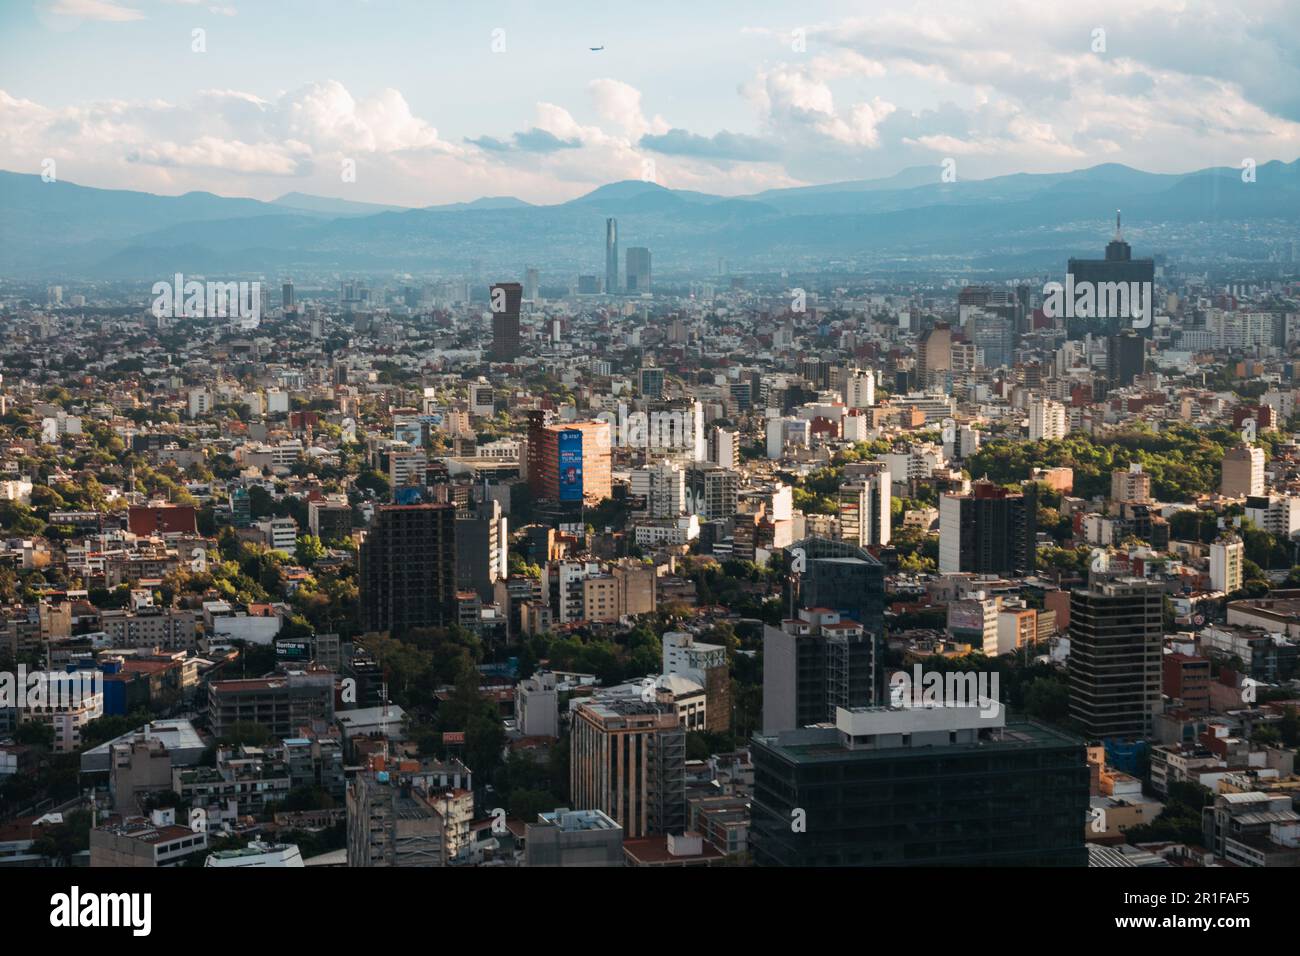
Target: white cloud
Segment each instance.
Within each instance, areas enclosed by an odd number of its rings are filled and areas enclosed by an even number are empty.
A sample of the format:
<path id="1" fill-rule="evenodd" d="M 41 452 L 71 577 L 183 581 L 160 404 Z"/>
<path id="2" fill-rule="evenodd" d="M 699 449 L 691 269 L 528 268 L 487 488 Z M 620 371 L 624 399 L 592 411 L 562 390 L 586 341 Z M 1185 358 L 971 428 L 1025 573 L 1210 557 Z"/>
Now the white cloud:
<path id="1" fill-rule="evenodd" d="M 52 0 L 44 9 L 54 15 L 88 20 L 108 22 L 123 22 L 144 19 L 144 13 L 137 9 L 124 6 L 114 0 Z"/>

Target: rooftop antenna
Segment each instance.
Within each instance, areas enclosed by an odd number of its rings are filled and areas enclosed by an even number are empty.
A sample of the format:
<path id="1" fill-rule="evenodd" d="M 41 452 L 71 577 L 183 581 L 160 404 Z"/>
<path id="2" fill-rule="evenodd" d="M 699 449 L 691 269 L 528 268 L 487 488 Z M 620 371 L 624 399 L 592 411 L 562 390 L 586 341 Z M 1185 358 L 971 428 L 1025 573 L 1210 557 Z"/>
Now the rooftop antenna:
<path id="1" fill-rule="evenodd" d="M 1117 208 L 1116 215 L 1116 226 L 1115 239 L 1118 241 L 1122 240 L 1121 225 L 1121 210 Z"/>

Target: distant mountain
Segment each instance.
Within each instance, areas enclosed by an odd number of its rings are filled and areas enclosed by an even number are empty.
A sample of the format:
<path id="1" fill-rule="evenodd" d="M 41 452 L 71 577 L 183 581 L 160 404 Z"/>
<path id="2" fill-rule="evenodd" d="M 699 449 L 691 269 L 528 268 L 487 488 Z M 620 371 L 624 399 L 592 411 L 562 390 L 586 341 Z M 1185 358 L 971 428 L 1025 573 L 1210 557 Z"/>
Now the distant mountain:
<path id="1" fill-rule="evenodd" d="M 607 184 L 569 202 L 537 207 L 510 196 L 410 209 L 291 193 L 269 203 L 197 192 L 174 197 L 42 182 L 39 176 L 0 172 L 0 276 L 146 279 L 175 272 L 275 275 L 293 271 L 457 272 L 476 262 L 486 269 L 514 275 L 528 262 L 554 274 L 601 273 L 604 267 L 604 218 L 617 217 L 622 248 L 647 246 L 660 269 L 705 267 L 720 255 L 738 269 L 778 268 L 831 261 L 925 260 L 1002 261 L 1024 268 L 1062 264 L 1062 255 L 1099 253 L 1115 209 L 1122 207 L 1127 228 L 1139 230 L 1255 224 L 1300 231 L 1300 161 L 1259 165 L 1255 182 L 1244 183 L 1237 168 L 1212 168 L 1185 174 L 1154 174 L 1113 163 L 1059 174 L 1022 174 L 943 183 L 937 167 L 916 167 L 887 178 L 764 191 L 750 196 L 726 197 L 632 180 Z M 1134 242 L 1138 255 L 1155 252 Z"/>
<path id="2" fill-rule="evenodd" d="M 368 203 L 317 196 L 296 192 L 290 192 L 272 201 L 273 205 L 280 206 L 297 211 L 315 212 L 333 216 L 370 215 L 387 211 L 398 211 L 407 207 Z"/>
<path id="3" fill-rule="evenodd" d="M 522 208 L 531 207 L 531 204 L 512 196 L 504 196 L 500 197 L 484 197 L 468 202 L 463 202 L 425 207 L 423 208 L 431 210 L 452 211 L 488 210 Z"/>

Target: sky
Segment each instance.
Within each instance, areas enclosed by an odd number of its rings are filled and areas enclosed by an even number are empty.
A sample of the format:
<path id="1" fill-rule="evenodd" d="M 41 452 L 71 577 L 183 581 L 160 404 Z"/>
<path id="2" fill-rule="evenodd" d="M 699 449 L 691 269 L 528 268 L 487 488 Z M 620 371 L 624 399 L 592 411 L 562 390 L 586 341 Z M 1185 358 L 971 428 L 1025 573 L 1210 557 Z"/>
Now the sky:
<path id="1" fill-rule="evenodd" d="M 1113 162 L 1162 173 L 1300 157 L 1300 5 L 1291 0 L 1068 0 L 788 2 L 440 2 L 433 0 L 7 0 L 0 4 L 0 169 L 38 174 L 51 167 L 60 181 L 169 194 L 198 190 L 269 200 L 293 191 L 367 202 L 419 206 L 510 195 L 535 203 L 564 202 L 607 182 L 638 178 L 727 196 L 773 188 L 886 177 L 910 167 L 953 161 L 958 178 L 1069 170 Z"/>

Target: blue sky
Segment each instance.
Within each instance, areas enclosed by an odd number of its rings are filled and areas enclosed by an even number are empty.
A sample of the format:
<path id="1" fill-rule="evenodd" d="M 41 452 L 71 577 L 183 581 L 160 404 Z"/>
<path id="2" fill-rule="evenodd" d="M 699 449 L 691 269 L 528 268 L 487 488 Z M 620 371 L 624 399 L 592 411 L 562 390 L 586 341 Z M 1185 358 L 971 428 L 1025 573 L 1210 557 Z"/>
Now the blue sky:
<path id="1" fill-rule="evenodd" d="M 192 189 L 269 198 L 294 190 L 361 200 L 419 205 L 510 193 L 535 202 L 561 201 L 617 179 L 652 177 L 664 185 L 738 195 L 774 187 L 891 175 L 903 168 L 955 158 L 961 177 L 1062 170 L 1113 161 L 1164 172 L 1300 155 L 1300 16 L 1282 0 L 1101 0 L 1093 3 L 1011 0 L 995 4 L 895 1 L 849 3 L 449 3 L 370 0 L 12 0 L 0 6 L 0 167 L 31 173 L 53 158 L 60 178 L 89 185 L 177 193 Z M 205 51 L 192 51 L 195 28 L 204 30 Z"/>

